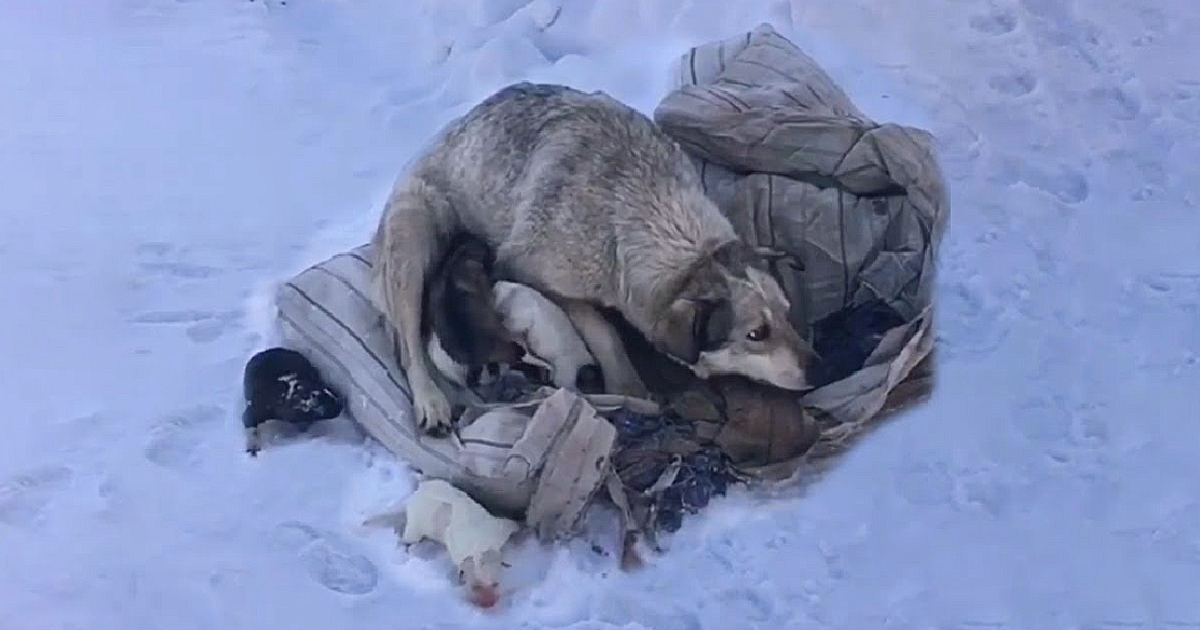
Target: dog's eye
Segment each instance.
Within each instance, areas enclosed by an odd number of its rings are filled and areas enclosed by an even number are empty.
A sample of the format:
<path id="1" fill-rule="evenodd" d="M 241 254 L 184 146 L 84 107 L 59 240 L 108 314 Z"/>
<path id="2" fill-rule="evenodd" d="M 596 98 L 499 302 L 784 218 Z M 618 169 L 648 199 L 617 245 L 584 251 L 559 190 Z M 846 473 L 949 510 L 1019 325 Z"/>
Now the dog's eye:
<path id="1" fill-rule="evenodd" d="M 764 340 L 769 336 L 770 330 L 769 326 L 766 324 L 762 324 L 762 325 L 752 330 L 747 334 L 747 338 L 752 341 L 760 341 Z"/>

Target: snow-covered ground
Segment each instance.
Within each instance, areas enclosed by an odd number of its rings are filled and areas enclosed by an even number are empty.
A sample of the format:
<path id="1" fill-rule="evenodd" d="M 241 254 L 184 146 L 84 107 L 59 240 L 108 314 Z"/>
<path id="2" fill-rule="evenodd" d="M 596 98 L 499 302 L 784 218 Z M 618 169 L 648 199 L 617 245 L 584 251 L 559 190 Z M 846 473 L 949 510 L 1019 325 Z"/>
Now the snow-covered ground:
<path id="1" fill-rule="evenodd" d="M 874 628 L 1071 629 L 1200 628 L 1200 77 L 1200 4 L 1179 0 L 945 0 L 805 2 L 702 0 L 102 0 L 74 2 L 7 0 L 0 4 L 0 609 L 0 630 L 123 630 L 373 628 Z M 815 56 L 871 116 L 927 126 L 942 140 L 953 205 L 940 278 L 941 380 L 933 402 L 882 427 L 819 483 L 780 499 L 733 496 L 686 525 L 652 569 L 623 576 L 585 546 L 517 557 L 516 584 L 502 610 L 487 615 L 468 608 L 448 584 L 443 557 L 406 556 L 387 534 L 359 529 L 363 516 L 404 496 L 412 480 L 401 464 L 343 429 L 246 458 L 237 414 L 242 363 L 267 329 L 264 286 L 366 237 L 393 176 L 435 127 L 503 83 L 530 77 L 604 90 L 649 112 L 666 91 L 668 62 L 687 45 L 734 34 L 765 20 Z"/>

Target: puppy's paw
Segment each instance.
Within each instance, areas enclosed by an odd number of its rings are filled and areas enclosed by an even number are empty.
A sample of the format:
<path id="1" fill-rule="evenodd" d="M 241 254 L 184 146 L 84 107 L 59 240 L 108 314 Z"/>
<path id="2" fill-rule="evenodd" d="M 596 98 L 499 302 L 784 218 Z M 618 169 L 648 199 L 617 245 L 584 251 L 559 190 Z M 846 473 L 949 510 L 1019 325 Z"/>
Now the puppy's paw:
<path id="1" fill-rule="evenodd" d="M 246 429 L 245 438 L 245 452 L 251 457 L 256 457 L 262 448 L 262 441 L 259 428 L 256 426 Z"/>
<path id="2" fill-rule="evenodd" d="M 622 541 L 622 550 L 620 562 L 620 568 L 626 572 L 632 572 L 642 568 L 646 565 L 637 548 L 638 542 L 637 535 L 633 532 L 627 532 Z"/>
<path id="3" fill-rule="evenodd" d="M 452 406 L 445 393 L 434 383 L 426 380 L 422 385 L 412 384 L 415 421 L 420 429 L 431 436 L 440 437 L 448 434 L 453 419 Z"/>

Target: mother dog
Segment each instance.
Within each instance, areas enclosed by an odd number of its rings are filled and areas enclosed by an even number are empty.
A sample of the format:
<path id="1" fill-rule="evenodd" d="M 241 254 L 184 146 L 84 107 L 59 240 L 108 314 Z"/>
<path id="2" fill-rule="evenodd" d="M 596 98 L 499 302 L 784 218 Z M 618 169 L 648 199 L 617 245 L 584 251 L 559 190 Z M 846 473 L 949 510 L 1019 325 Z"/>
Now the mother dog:
<path id="1" fill-rule="evenodd" d="M 806 366 L 813 353 L 787 320 L 789 301 L 754 251 L 737 237 L 730 223 L 705 195 L 697 172 L 684 151 L 646 116 L 602 93 L 585 93 L 565 86 L 522 83 L 503 88 L 448 125 L 398 181 L 387 202 L 374 240 L 375 300 L 399 335 L 397 350 L 411 387 L 417 423 L 427 432 L 441 432 L 452 422 L 450 401 L 435 380 L 421 333 L 425 281 L 455 233 L 466 230 L 495 248 L 497 275 L 542 291 L 565 308 L 597 359 L 610 392 L 641 393 L 616 334 L 594 307 L 614 308 L 660 350 L 700 375 L 737 374 L 795 391 L 806 387 Z"/>

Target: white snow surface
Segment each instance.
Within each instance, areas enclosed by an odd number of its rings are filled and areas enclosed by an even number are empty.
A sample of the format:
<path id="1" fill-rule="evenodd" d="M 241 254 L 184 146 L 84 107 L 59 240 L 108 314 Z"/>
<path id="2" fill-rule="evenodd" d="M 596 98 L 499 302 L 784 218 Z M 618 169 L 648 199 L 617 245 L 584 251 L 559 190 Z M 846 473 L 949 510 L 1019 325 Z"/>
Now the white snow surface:
<path id="1" fill-rule="evenodd" d="M 1200 628 L 1200 189 L 1200 3 L 1162 0 L 941 0 L 812 2 L 765 0 L 164 0 L 6 0 L 0 4 L 0 555 L 0 630 L 181 630 L 289 628 L 548 628 L 601 629 L 886 628 L 1055 629 Z M 412 490 L 411 472 L 344 422 L 247 458 L 239 419 L 241 370 L 250 353 L 270 343 L 270 284 L 368 237 L 387 191 L 402 166 L 440 124 L 505 83 L 529 78 L 604 90 L 649 113 L 668 88 L 667 64 L 687 46 L 738 33 L 766 20 L 815 57 L 871 117 L 926 126 L 938 136 L 954 203 L 939 276 L 940 381 L 933 401 L 882 426 L 819 482 L 768 497 L 736 492 L 686 524 L 648 569 L 625 575 L 583 540 L 559 549 L 519 548 L 500 610 L 473 610 L 450 583 L 445 554 L 404 552 L 390 533 L 358 526 Z"/>

